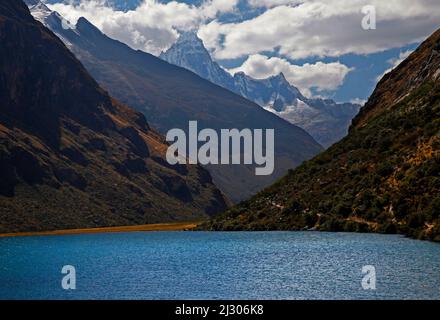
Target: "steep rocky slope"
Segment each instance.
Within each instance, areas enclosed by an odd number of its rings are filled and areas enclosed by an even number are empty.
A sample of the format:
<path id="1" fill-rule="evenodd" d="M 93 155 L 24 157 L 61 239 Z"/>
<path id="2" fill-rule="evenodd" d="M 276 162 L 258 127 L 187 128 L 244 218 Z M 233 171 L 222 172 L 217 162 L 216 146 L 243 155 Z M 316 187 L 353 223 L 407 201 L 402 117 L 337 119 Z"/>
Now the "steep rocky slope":
<path id="1" fill-rule="evenodd" d="M 294 170 L 269 188 L 217 218 L 205 228 L 220 230 L 312 229 L 338 231 L 369 231 L 393 233 L 397 232 L 419 238 L 440 241 L 440 45 L 440 29 L 427 40 L 410 56 L 380 81 L 368 102 L 355 119 L 347 137 L 323 153 Z"/>
<path id="2" fill-rule="evenodd" d="M 1 0 L 0 5 L 0 232 L 8 232 L 141 224 L 179 220 L 201 219 L 226 209 L 225 200 L 206 170 L 197 166 L 169 166 L 164 158 L 167 146 L 162 136 L 149 126 L 144 116 L 113 99 L 97 84 L 73 55 L 56 36 L 33 18 L 23 2 L 15 0 Z"/>

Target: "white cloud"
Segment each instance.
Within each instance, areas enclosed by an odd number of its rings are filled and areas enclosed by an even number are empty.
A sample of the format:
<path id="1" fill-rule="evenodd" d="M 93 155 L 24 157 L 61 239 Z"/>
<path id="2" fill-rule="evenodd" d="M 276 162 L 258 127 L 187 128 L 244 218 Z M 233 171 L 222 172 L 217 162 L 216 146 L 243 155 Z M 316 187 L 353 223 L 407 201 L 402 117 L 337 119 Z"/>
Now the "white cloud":
<path id="1" fill-rule="evenodd" d="M 263 7 L 270 8 L 275 7 L 281 5 L 296 5 L 302 2 L 301 0 L 248 0 L 249 6 L 259 8 Z"/>
<path id="2" fill-rule="evenodd" d="M 236 11 L 239 0 L 204 0 L 200 6 L 192 5 L 175 0 L 165 3 L 155 0 L 144 0 L 136 9 L 125 12 L 115 9 L 104 0 L 77 0 L 70 3 L 60 3 L 49 5 L 51 9 L 58 11 L 69 20 L 74 23 L 80 16 L 84 16 L 108 35 L 124 42 L 136 49 L 140 49 L 157 55 L 163 50 L 167 49 L 178 37 L 178 30 L 188 30 L 199 29 L 198 34 L 217 59 L 232 59 L 274 50 L 281 55 L 294 59 L 316 56 L 329 56 L 336 57 L 347 53 L 366 54 L 404 46 L 404 45 L 421 41 L 439 26 L 440 1 L 436 0 L 255 0 L 247 0 L 251 6 L 262 8 L 263 13 L 252 19 L 234 23 L 221 23 L 218 18 L 222 13 Z M 365 30 L 361 28 L 362 15 L 361 10 L 364 5 L 374 5 L 377 9 L 377 30 Z"/>
<path id="3" fill-rule="evenodd" d="M 388 60 L 388 63 L 393 66 L 392 67 L 388 69 L 383 73 L 376 78 L 377 81 L 380 81 L 383 76 L 390 72 L 395 68 L 409 56 L 413 51 L 414 50 L 406 50 L 408 51 L 401 52 L 398 57 Z"/>
<path id="4" fill-rule="evenodd" d="M 154 0 L 144 0 L 137 8 L 125 12 L 115 9 L 105 0 L 82 0 L 78 2 L 47 4 L 51 9 L 57 11 L 69 21 L 75 23 L 81 17 L 85 17 L 107 35 L 123 42 L 134 48 L 149 52 L 157 55 L 163 50 L 167 49 L 178 38 L 178 30 L 189 30 L 196 29 L 200 24 L 216 17 L 218 14 L 233 11 L 239 0 L 206 0 L 199 6 L 190 5 L 175 1 L 164 3 Z"/>
<path id="5" fill-rule="evenodd" d="M 353 99 L 349 102 L 354 104 L 358 104 L 362 106 L 368 101 L 365 99 L 364 99 L 357 98 Z"/>
<path id="6" fill-rule="evenodd" d="M 293 59 L 304 58 L 314 56 L 329 56 L 336 57 L 346 53 L 365 54 L 383 51 L 387 49 L 401 47 L 407 44 L 419 42 L 425 38 L 439 26 L 440 1 L 436 0 L 305 0 L 298 4 L 297 0 L 287 1 L 250 1 L 250 5 L 258 3 L 270 8 L 257 17 L 237 23 L 222 23 L 216 20 L 212 21 L 201 27 L 199 35 L 214 53 L 215 57 L 219 59 L 231 59 L 269 51 L 276 51 L 283 55 Z M 377 13 L 377 30 L 363 30 L 360 23 L 364 17 L 361 11 L 365 5 L 375 5 Z M 272 7 L 271 3 L 284 4 Z"/>
<path id="7" fill-rule="evenodd" d="M 314 57 L 337 57 L 346 53 L 365 54 L 379 52 L 392 48 L 400 48 L 408 44 L 420 42 L 440 26 L 440 0 L 246 0 L 251 7 L 259 8 L 252 12 L 261 12 L 258 16 L 239 22 L 221 22 L 222 13 L 233 12 L 240 14 L 237 4 L 241 0 L 205 0 L 199 5 L 192 5 L 176 0 L 167 2 L 156 0 L 143 0 L 141 4 L 133 10 L 121 11 L 114 8 L 104 0 L 71 0 L 71 3 L 60 3 L 49 5 L 51 9 L 56 10 L 73 23 L 80 17 L 84 16 L 109 36 L 125 43 L 135 49 L 139 49 L 157 55 L 171 46 L 177 38 L 179 31 L 198 30 L 198 35 L 216 59 L 247 58 L 244 65 L 232 71 L 243 71 L 254 77 L 261 78 L 283 72 L 288 80 L 309 95 L 312 87 L 319 92 L 335 90 L 341 85 L 350 69 L 339 62 L 306 64 L 300 66 L 291 64 L 284 56 L 291 60 Z M 362 30 L 361 23 L 363 16 L 361 10 L 366 5 L 376 6 L 377 18 L 377 30 Z M 390 66 L 398 65 L 403 56 L 393 61 L 389 61 Z M 280 58 L 267 58 L 268 52 L 272 52 Z"/>
<path id="8" fill-rule="evenodd" d="M 328 63 L 318 62 L 313 64 L 295 65 L 284 59 L 276 57 L 269 57 L 258 54 L 249 57 L 240 67 L 228 71 L 233 74 L 241 71 L 250 76 L 259 79 L 263 79 L 273 75 L 277 75 L 282 72 L 290 83 L 298 88 L 306 95 L 310 96 L 310 90 L 315 89 L 318 91 L 332 91 L 337 89 L 343 82 L 346 76 L 352 69 L 339 62 Z"/>

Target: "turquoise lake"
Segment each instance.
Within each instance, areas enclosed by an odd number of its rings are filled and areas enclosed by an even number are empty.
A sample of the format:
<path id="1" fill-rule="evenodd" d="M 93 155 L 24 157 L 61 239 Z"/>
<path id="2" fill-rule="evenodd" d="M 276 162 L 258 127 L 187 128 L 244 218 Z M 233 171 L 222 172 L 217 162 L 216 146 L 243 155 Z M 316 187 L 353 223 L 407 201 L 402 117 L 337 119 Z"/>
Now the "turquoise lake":
<path id="1" fill-rule="evenodd" d="M 235 299 L 440 299 L 440 245 L 393 235 L 304 232 L 249 232 L 227 233 L 201 232 L 139 232 L 78 235 L 0 238 L 0 299 Z M 60 272 L 64 265 L 73 265 L 76 270 L 76 290 L 64 290 L 60 284 L 64 275 Z M 376 290 L 364 290 L 361 284 L 364 275 L 361 268 L 366 265 L 373 265 L 376 271 Z"/>

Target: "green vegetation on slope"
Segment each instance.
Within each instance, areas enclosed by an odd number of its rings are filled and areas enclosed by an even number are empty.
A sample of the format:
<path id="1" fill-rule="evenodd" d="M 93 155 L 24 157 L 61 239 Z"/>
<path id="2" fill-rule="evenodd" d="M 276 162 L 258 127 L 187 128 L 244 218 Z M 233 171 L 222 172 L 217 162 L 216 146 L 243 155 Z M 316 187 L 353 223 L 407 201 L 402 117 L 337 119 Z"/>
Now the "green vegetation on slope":
<path id="1" fill-rule="evenodd" d="M 404 99 L 368 122 L 362 127 L 351 130 L 349 136 L 312 160 L 307 162 L 280 180 L 274 185 L 215 219 L 206 228 L 217 230 L 293 230 L 314 229 L 324 231 L 341 231 L 401 233 L 418 238 L 440 241 L 440 138 L 439 134 L 440 122 L 440 86 L 436 82 L 428 81 Z"/>

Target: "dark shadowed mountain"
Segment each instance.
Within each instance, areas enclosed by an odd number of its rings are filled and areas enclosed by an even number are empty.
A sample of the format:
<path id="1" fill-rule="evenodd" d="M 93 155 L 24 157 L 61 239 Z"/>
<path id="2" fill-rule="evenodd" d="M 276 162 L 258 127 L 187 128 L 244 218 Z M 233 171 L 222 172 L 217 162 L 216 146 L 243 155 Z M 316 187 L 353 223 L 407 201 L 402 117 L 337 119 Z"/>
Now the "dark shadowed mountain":
<path id="1" fill-rule="evenodd" d="M 256 103 L 286 120 L 302 128 L 312 135 L 320 144 L 327 147 L 340 140 L 347 134 L 351 121 L 360 109 L 360 105 L 349 103 L 337 103 L 330 99 L 310 99 L 303 96 L 299 90 L 288 82 L 282 73 L 266 79 L 255 79 L 241 72 L 233 76 L 212 59 L 200 38 L 193 32 L 188 32 L 182 34 L 175 44 L 159 56 L 164 60 L 194 72 L 203 78 L 234 92 Z"/>
<path id="2" fill-rule="evenodd" d="M 385 75 L 360 113 L 354 120 L 348 136 L 312 160 L 305 163 L 272 186 L 251 199 L 242 203 L 215 220 L 208 228 L 219 230 L 291 230 L 312 229 L 319 230 L 400 233 L 419 238 L 440 241 L 440 47 L 440 30 L 435 33 L 393 71 Z"/>
<path id="3" fill-rule="evenodd" d="M 58 14 L 40 6 L 30 7 L 33 14 L 58 35 L 66 45 L 84 65 L 95 79 L 116 98 L 144 113 L 150 123 L 164 133 L 173 128 L 187 129 L 189 120 L 197 120 L 200 128 L 212 128 L 216 130 L 237 128 L 238 129 L 248 128 L 275 129 L 275 173 L 270 176 L 256 176 L 252 166 L 236 165 L 220 165 L 208 167 L 217 186 L 233 201 L 239 201 L 254 194 L 286 173 L 288 169 L 293 168 L 320 152 L 322 148 L 311 136 L 302 129 L 291 124 L 255 104 L 184 69 L 170 64 L 149 54 L 134 50 L 122 43 L 107 37 L 84 18 L 80 18 L 75 26 L 69 26 Z"/>
<path id="4" fill-rule="evenodd" d="M 1 0 L 0 5 L 0 232 L 9 232 L 142 224 L 179 220 L 200 219 L 226 209 L 225 199 L 212 182 L 210 174 L 199 166 L 169 166 L 164 157 L 167 147 L 162 136 L 149 126 L 144 116 L 113 99 L 100 87 L 74 56 L 54 34 L 34 19 L 23 2 L 15 0 Z"/>

